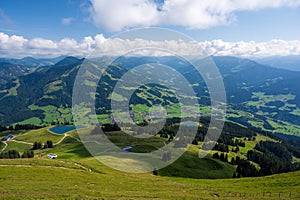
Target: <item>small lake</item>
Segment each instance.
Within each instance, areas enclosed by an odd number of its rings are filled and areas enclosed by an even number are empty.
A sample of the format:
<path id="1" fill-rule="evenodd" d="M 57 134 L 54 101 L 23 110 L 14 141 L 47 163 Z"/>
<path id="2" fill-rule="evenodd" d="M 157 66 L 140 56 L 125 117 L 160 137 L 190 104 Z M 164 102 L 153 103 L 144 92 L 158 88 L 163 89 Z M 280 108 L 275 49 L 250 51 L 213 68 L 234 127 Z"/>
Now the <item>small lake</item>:
<path id="1" fill-rule="evenodd" d="M 186 126 L 192 127 L 193 126 L 198 126 L 198 123 L 191 121 L 185 121 L 187 122 L 182 122 L 181 125 Z"/>
<path id="2" fill-rule="evenodd" d="M 83 129 L 88 127 L 85 126 L 56 126 L 49 129 L 49 130 L 54 133 L 59 134 L 65 134 L 67 132 L 77 129 Z"/>

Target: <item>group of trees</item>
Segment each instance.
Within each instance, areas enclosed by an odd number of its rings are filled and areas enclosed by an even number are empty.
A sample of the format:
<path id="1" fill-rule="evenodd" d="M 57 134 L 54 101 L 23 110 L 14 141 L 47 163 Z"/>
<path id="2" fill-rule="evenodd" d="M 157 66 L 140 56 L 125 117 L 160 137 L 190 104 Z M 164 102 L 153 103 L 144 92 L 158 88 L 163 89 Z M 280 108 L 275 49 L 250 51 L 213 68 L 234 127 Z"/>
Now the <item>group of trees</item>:
<path id="1" fill-rule="evenodd" d="M 198 131 L 196 135 L 195 140 L 202 142 L 203 142 L 205 137 L 208 137 L 207 140 L 213 141 L 223 145 L 220 146 L 215 147 L 217 151 L 218 150 L 221 149 L 221 151 L 226 152 L 227 152 L 226 147 L 222 146 L 224 145 L 231 146 L 241 147 L 245 147 L 245 142 L 242 140 L 254 140 L 257 135 L 257 134 L 254 130 L 245 128 L 233 123 L 229 122 L 225 122 L 224 125 L 223 129 L 220 136 L 216 142 L 214 138 L 209 138 L 209 136 L 205 134 L 207 133 L 210 121 L 209 119 L 205 118 L 201 118 L 199 122 L 203 125 L 200 127 L 198 127 Z"/>
<path id="2" fill-rule="evenodd" d="M 34 150 L 45 148 L 53 148 L 53 142 L 49 140 L 44 144 L 43 144 L 40 142 L 34 142 L 32 147 L 31 150 L 27 150 L 25 151 L 21 154 L 16 150 L 10 150 L 5 152 L 1 152 L 0 155 L 0 159 L 5 159 L 24 158 L 33 158 L 34 156 Z"/>
<path id="3" fill-rule="evenodd" d="M 0 153 L 0 158 L 8 158 L 12 159 L 16 158 L 20 158 L 20 153 L 18 151 L 14 150 L 8 150 L 10 151 Z"/>
<path id="4" fill-rule="evenodd" d="M 235 146 L 245 147 L 245 142 L 244 142 L 241 140 L 239 140 L 235 139 L 234 143 L 234 147 Z"/>
<path id="5" fill-rule="evenodd" d="M 64 118 L 64 122 L 60 122 L 59 120 L 55 120 L 51 122 L 51 125 L 74 125 L 74 123 L 72 122 L 70 122 L 65 119 Z"/>
<path id="6" fill-rule="evenodd" d="M 42 149 L 43 148 L 44 149 L 49 148 L 53 148 L 53 142 L 51 140 L 47 140 L 49 141 L 45 141 L 47 142 L 43 144 L 40 142 L 34 142 L 33 145 L 32 150 Z"/>
<path id="7" fill-rule="evenodd" d="M 285 145 L 279 142 L 265 141 L 261 141 L 255 146 L 254 150 L 252 150 L 248 151 L 247 155 L 247 159 L 259 164 L 260 168 L 260 175 L 269 175 L 278 173 L 294 171 L 298 168 L 297 164 L 294 164 L 292 160 L 292 155 L 291 153 Z"/>
<path id="8" fill-rule="evenodd" d="M 228 154 L 220 153 L 222 154 L 216 153 L 214 153 L 213 156 L 213 158 L 221 160 L 223 162 L 228 162 Z"/>
<path id="9" fill-rule="evenodd" d="M 252 140 L 257 135 L 255 131 L 251 130 L 229 122 L 225 122 L 223 130 L 217 142 L 228 146 L 236 146 L 244 147 L 246 142 L 242 142 L 242 138 L 248 138 L 248 140 Z M 195 138 L 190 138 L 184 137 L 180 138 L 176 138 L 175 142 L 177 147 L 186 147 L 186 145 L 191 143 L 196 145 L 200 142 L 203 142 L 207 132 L 210 123 L 210 119 L 205 118 L 201 118 L 199 122 L 203 125 L 198 128 Z M 160 137 L 168 139 L 169 142 L 174 139 L 179 128 L 179 124 L 182 120 L 174 118 L 175 119 L 167 119 L 165 127 L 157 133 Z M 116 131 L 120 131 L 120 129 L 116 123 L 106 124 L 101 125 L 102 130 L 105 132 Z M 150 130 L 141 126 L 133 130 L 136 134 L 140 134 L 145 133 Z M 190 133 L 194 132 L 194 127 L 190 127 L 180 127 L 183 132 Z M 99 127 L 96 127 L 93 133 L 96 134 L 99 132 Z M 225 146 L 222 152 L 228 152 Z M 129 125 L 124 124 L 125 128 L 126 126 L 130 127 L 130 123 Z M 154 130 L 150 133 L 156 133 L 156 130 Z M 219 149 L 217 146 L 215 150 Z M 235 139 L 240 137 L 241 139 Z M 211 141 L 215 141 L 212 138 Z M 220 148 L 223 148 L 221 145 Z"/>
<path id="10" fill-rule="evenodd" d="M 233 178 L 246 177 L 252 177 L 259 176 L 260 174 L 259 170 L 257 169 L 255 165 L 254 165 L 249 161 L 245 159 L 242 159 L 238 156 L 234 158 L 234 156 L 229 162 L 228 155 L 229 154 L 220 153 L 222 154 L 217 153 L 213 153 L 213 158 L 221 160 L 222 162 L 226 162 L 231 164 L 232 165 L 237 165 L 237 167 L 236 171 L 233 176 Z"/>
<path id="11" fill-rule="evenodd" d="M 20 155 L 20 153 L 16 150 L 8 150 L 10 151 L 0 153 L 0 159 L 8 159 L 23 158 L 33 158 L 34 156 L 34 152 L 31 150 L 29 150 L 22 153 L 24 154 Z"/>
<path id="12" fill-rule="evenodd" d="M 0 159 L 8 158 L 12 159 L 17 158 L 33 158 L 34 156 L 34 151 L 32 150 L 51 148 L 53 148 L 53 142 L 49 140 L 44 144 L 43 144 L 40 142 L 35 142 L 33 143 L 33 147 L 29 150 L 23 152 L 22 155 L 16 150 L 8 150 L 10 151 L 0 153 Z"/>
<path id="13" fill-rule="evenodd" d="M 228 153 L 229 152 L 229 148 L 228 145 L 226 145 L 222 143 L 216 143 L 213 149 L 214 150 L 220 151 L 223 152 L 227 152 Z"/>
<path id="14" fill-rule="evenodd" d="M 28 150 L 24 152 L 21 157 L 24 158 L 33 158 L 34 156 L 34 151 L 30 150 Z"/>
<path id="15" fill-rule="evenodd" d="M 250 161 L 243 159 L 235 159 L 235 163 L 237 166 L 236 173 L 236 177 L 241 177 L 239 176 L 248 177 L 255 177 L 260 175 L 260 173 L 258 169 L 257 169 L 255 165 L 253 165 Z"/>
<path id="16" fill-rule="evenodd" d="M 234 147 L 236 148 L 232 148 L 232 152 L 236 153 L 239 152 L 240 148 L 239 150 L 239 146 Z"/>
<path id="17" fill-rule="evenodd" d="M 227 144 L 217 142 L 215 145 L 214 145 L 212 150 L 221 151 L 219 152 L 224 152 L 228 153 L 229 151 L 229 145 Z M 234 148 L 233 146 L 231 151 L 236 153 L 239 152 L 240 149 L 239 148 L 240 144 L 243 147 L 245 147 L 245 143 L 243 142 L 241 142 L 237 140 L 235 140 L 234 145 L 235 143 L 235 147 Z M 203 143 L 202 148 L 204 150 L 210 150 L 211 146 L 212 146 L 211 143 L 207 142 L 209 143 Z"/>
<path id="18" fill-rule="evenodd" d="M 13 126 L 12 125 L 10 126 L 0 126 L 0 132 L 10 130 L 10 131 L 17 130 L 30 130 L 37 129 L 45 127 L 43 126 L 31 124 L 17 124 Z"/>
<path id="19" fill-rule="evenodd" d="M 102 125 L 102 129 L 104 132 L 119 131 L 121 130 L 117 124 L 115 123 L 111 124 L 104 124 Z"/>
<path id="20" fill-rule="evenodd" d="M 242 159 L 238 156 L 234 158 L 229 162 L 227 154 L 223 153 L 219 154 L 220 153 L 214 153 L 212 158 L 218 159 L 224 162 L 228 162 L 233 165 L 237 165 L 237 168 L 234 177 L 250 177 L 270 175 L 280 173 L 293 171 L 299 169 L 299 164 L 292 163 L 292 155 L 284 143 L 268 141 L 261 141 L 255 146 L 254 150 L 249 150 L 247 153 L 247 159 Z M 257 167 L 251 162 L 257 163 L 258 165 Z M 217 148 L 221 147 L 218 143 Z"/>

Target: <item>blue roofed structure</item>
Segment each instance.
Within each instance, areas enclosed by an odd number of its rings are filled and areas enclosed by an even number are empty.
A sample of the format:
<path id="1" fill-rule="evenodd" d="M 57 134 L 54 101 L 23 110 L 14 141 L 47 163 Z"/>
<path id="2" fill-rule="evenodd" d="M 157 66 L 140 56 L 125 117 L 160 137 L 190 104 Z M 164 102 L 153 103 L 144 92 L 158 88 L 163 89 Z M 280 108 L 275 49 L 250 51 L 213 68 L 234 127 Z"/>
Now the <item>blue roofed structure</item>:
<path id="1" fill-rule="evenodd" d="M 132 147 L 130 146 L 131 147 L 126 147 L 121 150 L 127 152 L 128 152 L 132 151 Z"/>
<path id="2" fill-rule="evenodd" d="M 8 141 L 14 137 L 12 134 L 10 134 L 2 138 L 2 141 Z"/>

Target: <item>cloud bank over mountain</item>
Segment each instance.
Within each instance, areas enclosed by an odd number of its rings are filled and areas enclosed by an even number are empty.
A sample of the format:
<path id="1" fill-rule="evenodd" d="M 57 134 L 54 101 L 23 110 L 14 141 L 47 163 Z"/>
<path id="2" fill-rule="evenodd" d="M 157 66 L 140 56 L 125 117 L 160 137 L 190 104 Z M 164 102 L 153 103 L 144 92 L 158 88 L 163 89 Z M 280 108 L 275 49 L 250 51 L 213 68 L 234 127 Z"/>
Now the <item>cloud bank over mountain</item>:
<path id="1" fill-rule="evenodd" d="M 217 26 L 230 24 L 235 21 L 238 20 L 235 13 L 242 11 L 255 11 L 268 8 L 291 7 L 298 7 L 300 4 L 300 0 L 200 0 L 121 0 L 91 0 L 90 12 L 93 23 L 99 27 L 104 27 L 112 32 L 119 31 L 127 28 L 151 26 L 179 26 L 191 29 L 206 29 Z"/>
<path id="2" fill-rule="evenodd" d="M 258 57 L 277 56 L 300 55 L 300 40 L 288 41 L 275 39 L 265 42 L 244 41 L 236 42 L 229 42 L 217 40 L 197 42 L 171 41 L 150 41 L 142 39 L 126 40 L 118 38 L 105 38 L 103 34 L 99 34 L 93 37 L 91 36 L 84 37 L 81 41 L 77 41 L 71 38 L 65 38 L 57 41 L 41 38 L 28 39 L 22 36 L 14 35 L 10 35 L 0 32 L 0 49 L 1 57 L 14 58 L 19 58 L 27 56 L 40 57 L 53 57 L 63 55 L 81 56 L 85 57 L 92 53 L 94 49 L 100 48 L 104 51 L 109 52 L 116 52 L 129 49 L 148 47 L 154 47 L 161 48 L 168 47 L 174 49 L 175 52 L 181 55 L 196 55 L 202 52 L 203 49 L 208 55 L 234 56 L 243 57 Z"/>

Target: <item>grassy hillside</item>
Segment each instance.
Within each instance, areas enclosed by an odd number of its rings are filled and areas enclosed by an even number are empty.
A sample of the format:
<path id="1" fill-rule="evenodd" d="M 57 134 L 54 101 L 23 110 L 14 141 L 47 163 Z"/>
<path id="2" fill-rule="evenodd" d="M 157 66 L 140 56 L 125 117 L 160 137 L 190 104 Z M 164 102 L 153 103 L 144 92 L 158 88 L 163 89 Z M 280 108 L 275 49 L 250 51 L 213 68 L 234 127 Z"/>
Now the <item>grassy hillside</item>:
<path id="1" fill-rule="evenodd" d="M 159 171 L 159 175 L 164 176 L 184 177 L 193 178 L 207 178 L 211 179 L 222 178 L 231 178 L 236 168 L 233 166 L 215 159 L 212 159 L 210 154 L 206 157 L 202 159 L 198 158 L 199 149 L 193 145 L 188 150 L 188 151 L 183 154 L 180 158 L 170 165 L 160 170 Z"/>
<path id="2" fill-rule="evenodd" d="M 15 140 L 22 141 L 30 143 L 39 142 L 45 143 L 48 140 L 54 141 L 52 142 L 55 143 L 59 141 L 63 138 L 63 135 L 53 134 L 52 134 L 48 131 L 49 127 L 46 127 L 41 129 L 29 131 L 27 133 L 20 135 L 19 136 L 15 138 Z"/>
<path id="3" fill-rule="evenodd" d="M 219 198 L 224 199 L 279 199 L 300 199 L 300 171 L 264 177 L 230 179 L 236 167 L 212 157 L 213 151 L 203 159 L 198 158 L 198 151 L 201 144 L 191 146 L 186 153 L 171 165 L 158 171 L 159 177 L 150 173 L 136 174 L 117 171 L 104 165 L 91 156 L 80 141 L 76 131 L 68 132 L 65 136 L 55 135 L 47 131 L 48 127 L 37 130 L 29 131 L 19 135 L 7 143 L 6 151 L 15 149 L 21 152 L 30 149 L 31 145 L 27 144 L 39 139 L 43 142 L 51 139 L 59 142 L 52 148 L 35 150 L 35 158 L 29 159 L 0 159 L 0 182 L 4 186 L 0 188 L 1 197 L 11 199 L 50 198 L 93 199 L 97 198 L 104 199 L 211 199 Z M 255 141 L 244 140 L 246 145 L 237 153 L 232 152 L 228 153 L 229 158 L 236 156 L 246 157 L 246 150 L 251 150 L 259 141 L 272 140 L 265 136 L 257 135 Z M 112 140 L 118 141 L 119 146 L 128 145 L 120 143 L 122 135 L 117 136 L 117 132 L 111 132 L 110 136 Z M 47 159 L 47 153 L 54 153 L 59 156 L 56 160 Z M 153 144 L 160 144 L 158 140 L 165 140 L 158 137 L 153 139 Z M 1 149 L 5 144 L 1 144 Z"/>
<path id="4" fill-rule="evenodd" d="M 79 139 L 76 131 L 67 132 L 66 136 L 53 134 L 48 131 L 49 127 L 40 129 L 28 131 L 28 132 L 19 135 L 12 140 L 8 142 L 4 152 L 11 150 L 16 150 L 20 152 L 24 152 L 32 148 L 32 143 L 36 141 L 40 141 L 44 144 L 47 140 L 51 140 L 56 144 L 54 148 L 50 148 L 35 150 L 36 157 L 47 158 L 47 154 L 54 153 L 58 155 L 58 160 L 74 160 L 83 159 L 91 157 L 90 153 L 85 148 Z M 235 167 L 217 160 L 211 158 L 211 155 L 204 159 L 199 159 L 198 156 L 199 146 L 192 145 L 187 152 L 183 154 L 181 158 L 175 162 L 170 166 L 159 171 L 159 175 L 168 176 L 198 178 L 231 178 L 235 170 Z M 122 148 L 130 145 L 134 147 L 133 152 L 150 152 L 162 146 L 166 140 L 158 137 L 154 137 L 150 140 L 139 140 L 136 138 L 128 139 L 125 133 L 118 131 L 107 133 L 110 140 Z"/>
<path id="5" fill-rule="evenodd" d="M 266 177 L 256 178 L 226 179 L 213 180 L 201 179 L 175 178 L 155 176 L 151 174 L 129 174 L 113 170 L 102 165 L 92 158 L 80 159 L 75 162 L 71 161 L 38 159 L 8 160 L 0 160 L 0 164 L 1 168 L 0 175 L 1 184 L 6 187 L 0 187 L 1 198 L 25 199 L 32 198 L 60 198 L 85 199 L 89 198 L 110 199 L 214 199 L 218 198 L 225 199 L 279 199 L 279 194 L 282 199 L 299 199 L 300 181 L 299 183 L 300 172 L 290 173 Z"/>

